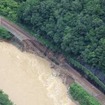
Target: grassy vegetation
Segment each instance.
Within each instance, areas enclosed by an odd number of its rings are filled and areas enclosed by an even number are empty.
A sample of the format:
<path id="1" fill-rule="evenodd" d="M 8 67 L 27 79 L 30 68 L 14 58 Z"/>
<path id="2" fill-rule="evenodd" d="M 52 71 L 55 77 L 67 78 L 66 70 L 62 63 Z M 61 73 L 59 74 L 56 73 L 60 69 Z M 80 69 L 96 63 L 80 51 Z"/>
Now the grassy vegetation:
<path id="1" fill-rule="evenodd" d="M 97 100 L 86 91 L 80 86 L 77 84 L 75 83 L 70 86 L 70 91 L 69 89 L 71 96 L 72 94 L 73 99 L 74 99 L 80 103 L 80 105 L 101 105 Z"/>
<path id="2" fill-rule="evenodd" d="M 4 39 L 8 40 L 12 38 L 12 36 L 8 31 L 1 27 L 0 28 L 0 39 Z"/>
<path id="3" fill-rule="evenodd" d="M 0 89 L 0 105 L 13 105 L 13 104 L 9 99 L 7 95 L 2 91 Z"/>

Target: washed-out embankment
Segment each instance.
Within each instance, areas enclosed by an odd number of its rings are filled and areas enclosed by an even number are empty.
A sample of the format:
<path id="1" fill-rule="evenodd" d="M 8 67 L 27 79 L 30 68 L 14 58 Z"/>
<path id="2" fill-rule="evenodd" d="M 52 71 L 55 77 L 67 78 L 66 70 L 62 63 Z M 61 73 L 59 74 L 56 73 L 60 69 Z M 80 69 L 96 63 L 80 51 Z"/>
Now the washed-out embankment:
<path id="1" fill-rule="evenodd" d="M 54 68 L 56 70 L 56 74 L 53 75 L 59 76 L 61 77 L 64 83 L 68 86 L 72 83 L 75 82 L 80 83 L 82 86 L 83 87 L 92 95 L 96 97 L 100 102 L 101 100 L 102 105 L 105 105 L 104 98 L 105 100 L 105 96 L 97 89 L 85 79 L 78 73 L 72 68 L 71 67 L 70 65 L 66 63 L 66 59 L 65 58 L 62 54 L 58 54 L 53 52 L 49 49 L 43 45 L 33 37 L 30 36 L 29 33 L 27 33 L 14 24 L 10 22 L 3 18 L 0 19 L 1 20 L 0 22 L 2 26 L 12 33 L 14 36 L 11 41 L 14 44 L 19 47 L 22 51 L 26 51 L 32 53 L 38 54 L 40 56 L 45 58 L 51 62 L 51 68 Z"/>
<path id="2" fill-rule="evenodd" d="M 56 69 L 57 73 L 57 75 L 58 75 L 62 78 L 63 82 L 69 86 L 70 84 L 74 82 L 74 80 L 71 75 L 67 73 L 61 68 L 58 68 L 62 66 L 64 67 L 68 65 L 65 63 L 65 59 L 63 55 L 62 54 L 58 54 L 53 52 L 38 41 L 33 37 L 27 33 L 23 30 L 21 29 L 16 25 L 10 22 L 4 18 L 2 17 L 0 17 L 0 25 L 4 27 L 7 30 L 13 34 L 13 38 L 11 39 L 11 43 L 12 43 L 16 46 L 22 51 L 26 51 L 32 53 L 34 53 L 40 56 L 48 59 L 49 61 L 50 59 L 51 64 L 51 68 L 52 68 Z"/>
<path id="3" fill-rule="evenodd" d="M 20 40 L 15 37 L 14 37 L 10 40 L 10 44 L 11 43 L 17 47 L 22 51 L 25 51 L 33 54 L 37 54 L 39 56 L 48 60 L 51 64 L 51 68 L 53 68 L 54 72 L 54 74 L 52 75 L 61 77 L 63 83 L 68 87 L 71 86 L 69 85 L 75 82 L 75 81 L 72 76 L 65 71 L 64 68 L 68 66 L 69 65 L 65 63 L 64 65 L 65 60 L 63 56 L 64 55 L 61 55 L 54 53 L 50 50 L 48 49 L 40 43 L 39 42 L 35 42 L 27 40 L 21 42 Z"/>

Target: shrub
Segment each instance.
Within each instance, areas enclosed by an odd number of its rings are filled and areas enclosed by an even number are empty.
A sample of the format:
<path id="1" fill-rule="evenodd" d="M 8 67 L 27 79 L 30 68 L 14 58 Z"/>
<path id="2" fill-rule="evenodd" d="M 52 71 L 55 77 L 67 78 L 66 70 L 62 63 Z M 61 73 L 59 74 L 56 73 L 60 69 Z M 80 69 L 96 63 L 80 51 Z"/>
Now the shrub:
<path id="1" fill-rule="evenodd" d="M 75 83 L 71 85 L 70 88 L 70 93 L 74 99 L 80 103 L 80 105 L 101 105 L 96 99 L 87 92 L 80 86 L 77 84 Z"/>
<path id="2" fill-rule="evenodd" d="M 0 37 L 1 39 L 5 39 L 8 40 L 12 38 L 12 36 L 9 32 L 4 29 L 5 28 L 0 27 Z"/>

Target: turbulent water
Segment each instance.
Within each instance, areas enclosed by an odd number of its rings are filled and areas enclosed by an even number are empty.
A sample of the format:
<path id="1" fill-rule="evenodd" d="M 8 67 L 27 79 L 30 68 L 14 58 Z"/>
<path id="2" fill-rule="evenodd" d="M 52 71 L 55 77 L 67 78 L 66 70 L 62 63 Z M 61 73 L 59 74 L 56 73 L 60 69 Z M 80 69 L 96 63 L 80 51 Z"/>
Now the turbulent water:
<path id="1" fill-rule="evenodd" d="M 36 55 L 34 55 L 24 52 L 22 52 L 14 46 L 10 44 L 4 42 L 0 42 L 0 89 L 4 90 L 5 93 L 9 95 L 10 99 L 17 105 L 75 105 L 69 98 L 67 94 L 67 90 L 66 88 L 58 77 L 54 77 L 52 74 L 52 71 L 50 67 L 50 63 L 47 60 L 40 57 Z"/>

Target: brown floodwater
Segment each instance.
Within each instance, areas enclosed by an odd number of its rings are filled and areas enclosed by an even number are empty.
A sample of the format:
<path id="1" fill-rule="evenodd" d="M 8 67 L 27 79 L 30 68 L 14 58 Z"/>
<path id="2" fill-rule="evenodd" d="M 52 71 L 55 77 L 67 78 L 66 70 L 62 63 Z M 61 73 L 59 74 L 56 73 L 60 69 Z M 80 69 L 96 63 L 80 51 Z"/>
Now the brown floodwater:
<path id="1" fill-rule="evenodd" d="M 11 44 L 4 42 L 0 42 L 0 89 L 2 89 L 5 93 L 9 95 L 9 97 L 12 101 L 14 103 L 17 105 L 75 105 L 68 96 L 67 94 L 67 90 L 65 86 L 62 82 L 61 79 L 52 75 L 52 70 L 50 67 L 50 62 L 45 59 L 40 57 L 36 55 L 31 54 L 24 52 L 22 52 L 17 48 Z"/>

